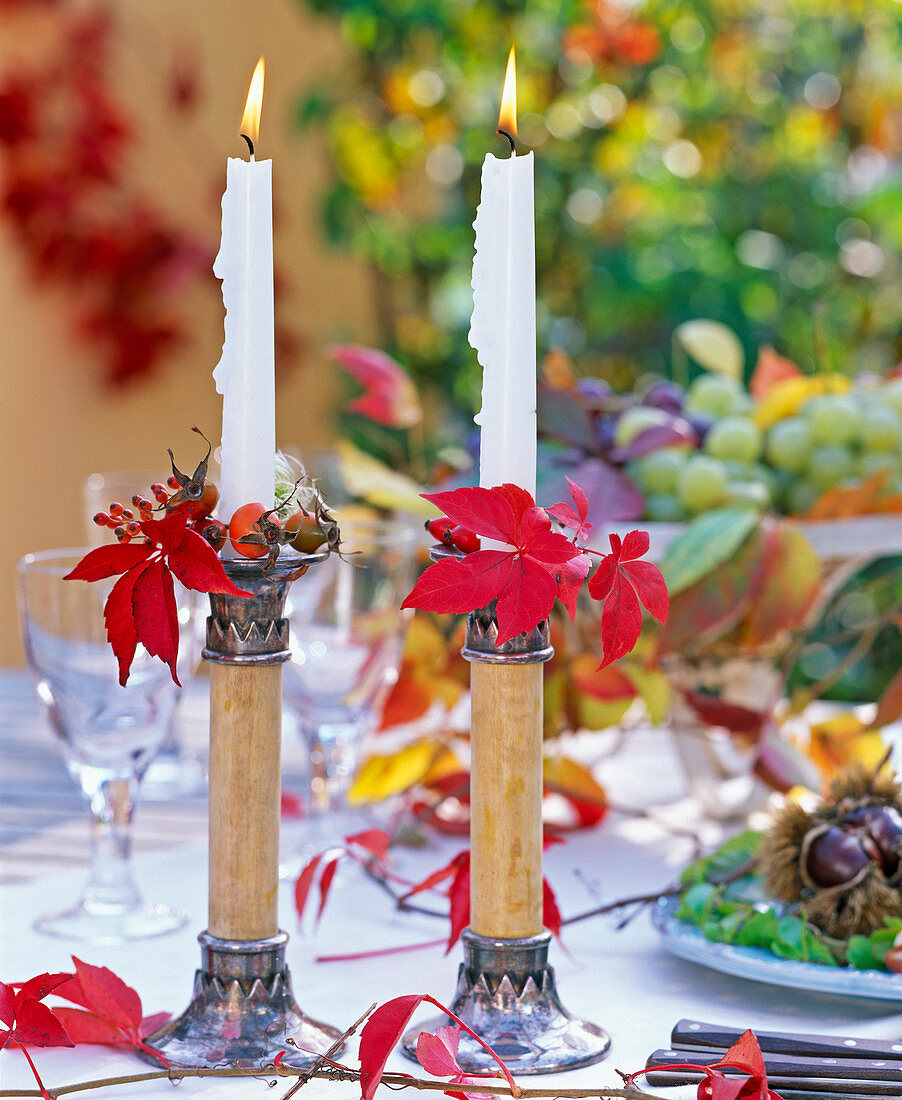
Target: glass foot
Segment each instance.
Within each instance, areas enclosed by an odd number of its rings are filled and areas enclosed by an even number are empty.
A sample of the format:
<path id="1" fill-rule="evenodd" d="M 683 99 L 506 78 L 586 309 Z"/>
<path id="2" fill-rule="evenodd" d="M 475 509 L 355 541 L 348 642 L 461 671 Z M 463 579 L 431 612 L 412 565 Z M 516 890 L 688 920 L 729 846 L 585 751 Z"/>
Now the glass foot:
<path id="1" fill-rule="evenodd" d="M 171 801 L 184 797 L 202 793 L 206 786 L 206 776 L 202 764 L 195 758 L 187 754 L 160 754 L 151 762 L 141 782 L 141 796 L 146 801 Z"/>
<path id="2" fill-rule="evenodd" d="M 160 936 L 177 930 L 185 925 L 188 918 L 185 912 L 160 904 L 142 903 L 130 908 L 90 906 L 81 903 L 70 909 L 37 919 L 33 926 L 36 931 L 46 935 L 103 945 L 121 944 L 129 941 Z"/>

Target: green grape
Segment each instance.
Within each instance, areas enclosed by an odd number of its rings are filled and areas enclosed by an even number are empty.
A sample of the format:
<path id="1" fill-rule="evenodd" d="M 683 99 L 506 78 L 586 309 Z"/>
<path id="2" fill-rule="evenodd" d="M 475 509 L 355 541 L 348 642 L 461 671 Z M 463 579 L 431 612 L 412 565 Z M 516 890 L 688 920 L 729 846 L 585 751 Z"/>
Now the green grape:
<path id="1" fill-rule="evenodd" d="M 812 444 L 811 430 L 807 421 L 800 417 L 789 417 L 775 423 L 768 433 L 765 450 L 767 458 L 777 469 L 795 472 L 801 471 L 805 467 Z"/>
<path id="2" fill-rule="evenodd" d="M 669 494 L 674 491 L 678 472 L 686 460 L 685 450 L 680 448 L 666 447 L 652 452 L 640 458 L 632 465 L 630 472 L 639 485 L 646 494 Z"/>
<path id="3" fill-rule="evenodd" d="M 704 449 L 710 454 L 717 458 L 745 463 L 754 462 L 761 454 L 762 438 L 761 429 L 750 419 L 736 415 L 730 415 L 715 423 L 711 428 L 705 440 Z"/>
<path id="4" fill-rule="evenodd" d="M 643 406 L 633 406 L 625 410 L 617 420 L 614 433 L 614 442 L 617 447 L 625 447 L 638 435 L 647 428 L 669 424 L 672 419 L 671 415 L 664 410 Z"/>
<path id="5" fill-rule="evenodd" d="M 650 493 L 645 500 L 645 518 L 650 521 L 665 522 L 675 522 L 684 519 L 686 514 L 684 509 L 675 497 L 662 493 Z"/>
<path id="6" fill-rule="evenodd" d="M 690 512 L 697 513 L 716 506 L 724 500 L 727 482 L 727 471 L 724 463 L 715 458 L 697 454 L 688 458 L 677 475 L 677 498 L 682 506 Z"/>
<path id="7" fill-rule="evenodd" d="M 857 459 L 856 466 L 859 477 L 863 479 L 884 471 L 889 471 L 893 475 L 896 471 L 896 462 L 894 457 L 891 453 L 871 451 L 862 453 Z"/>
<path id="8" fill-rule="evenodd" d="M 812 442 L 816 444 L 848 444 L 857 438 L 862 427 L 862 412 L 859 402 L 850 394 L 827 394 L 808 402 L 804 411 L 810 427 Z"/>
<path id="9" fill-rule="evenodd" d="M 861 442 L 865 451 L 878 452 L 890 452 L 899 450 L 902 440 L 902 416 L 888 405 L 872 409 L 861 427 Z"/>
<path id="10" fill-rule="evenodd" d="M 783 502 L 787 513 L 794 515 L 802 514 L 808 511 L 820 496 L 821 492 L 805 479 L 795 479 L 787 487 L 784 493 Z"/>
<path id="11" fill-rule="evenodd" d="M 761 511 L 767 510 L 771 503 L 771 495 L 767 485 L 760 481 L 731 481 L 727 482 L 725 503 L 738 504 L 749 504 Z"/>
<path id="12" fill-rule="evenodd" d="M 706 374 L 697 378 L 691 385 L 687 393 L 685 408 L 686 413 L 705 413 L 715 417 L 728 416 L 742 405 L 745 395 L 739 382 L 722 375 Z"/>
<path id="13" fill-rule="evenodd" d="M 854 460 L 848 448 L 834 444 L 825 444 L 812 449 L 807 463 L 806 470 L 808 479 L 815 488 L 822 492 L 837 485 L 854 472 Z"/>

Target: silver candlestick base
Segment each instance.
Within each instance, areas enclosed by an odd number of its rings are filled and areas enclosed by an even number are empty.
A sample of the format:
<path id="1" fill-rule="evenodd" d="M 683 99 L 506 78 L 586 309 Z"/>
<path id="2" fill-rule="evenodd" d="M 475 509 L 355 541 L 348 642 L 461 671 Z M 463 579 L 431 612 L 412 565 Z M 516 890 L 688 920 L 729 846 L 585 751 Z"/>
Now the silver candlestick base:
<path id="1" fill-rule="evenodd" d="M 606 1030 L 570 1015 L 558 999 L 553 969 L 546 963 L 551 935 L 548 931 L 524 938 L 487 938 L 466 929 L 461 936 L 465 960 L 460 967 L 452 1011 L 494 1049 L 514 1074 L 531 1075 L 562 1072 L 598 1062 L 608 1054 L 612 1042 Z M 462 654 L 468 661 L 495 664 L 541 663 L 553 657 L 548 621 L 498 646 L 494 603 L 468 615 L 466 641 Z M 462 1032 L 457 1059 L 464 1071 L 489 1072 L 498 1066 L 485 1050 L 469 1036 Z M 414 1059 L 419 1032 L 454 1022 L 444 1017 L 406 1031 L 402 1041 L 403 1052 Z"/>
<path id="2" fill-rule="evenodd" d="M 515 1076 L 557 1073 L 596 1063 L 608 1054 L 611 1042 L 607 1033 L 600 1027 L 572 1016 L 562 1005 L 557 993 L 553 969 L 546 962 L 551 935 L 547 932 L 521 939 L 492 939 L 477 935 L 467 928 L 462 935 L 464 957 L 451 1010 L 493 1048 Z M 472 1037 L 462 1032 L 457 1057 L 458 1064 L 467 1072 L 491 1072 L 498 1065 Z M 416 1061 L 416 1044 L 419 1034 L 454 1022 L 444 1016 L 408 1030 L 402 1040 L 404 1053 Z"/>
<path id="3" fill-rule="evenodd" d="M 238 940 L 218 938 L 207 931 L 200 934 L 202 965 L 196 972 L 192 999 L 187 1009 L 147 1038 L 148 1044 L 161 1052 L 172 1065 L 183 1067 L 211 1067 L 226 1064 L 247 1068 L 268 1065 L 282 1051 L 284 1064 L 303 1069 L 315 1063 L 342 1036 L 338 1028 L 308 1018 L 295 1003 L 284 950 L 289 936 L 283 931 L 262 940 Z M 249 666 L 280 664 L 289 658 L 288 621 L 284 616 L 285 598 L 291 582 L 329 555 L 327 551 L 303 555 L 285 547 L 271 570 L 264 573 L 262 559 L 224 559 L 223 568 L 236 586 L 253 593 L 249 598 L 212 593 L 204 659 L 216 663 Z"/>
<path id="4" fill-rule="evenodd" d="M 169 1063 L 175 1066 L 214 1066 L 227 1064 L 248 1068 L 269 1064 L 282 1051 L 282 1063 L 304 1069 L 332 1046 L 341 1034 L 338 1028 L 308 1018 L 294 1001 L 289 970 L 285 963 L 286 932 L 281 931 L 274 937 L 257 941 L 220 940 L 206 932 L 201 933 L 202 965 L 196 972 L 192 1000 L 184 1013 L 160 1027 L 146 1042 L 163 1053 Z"/>

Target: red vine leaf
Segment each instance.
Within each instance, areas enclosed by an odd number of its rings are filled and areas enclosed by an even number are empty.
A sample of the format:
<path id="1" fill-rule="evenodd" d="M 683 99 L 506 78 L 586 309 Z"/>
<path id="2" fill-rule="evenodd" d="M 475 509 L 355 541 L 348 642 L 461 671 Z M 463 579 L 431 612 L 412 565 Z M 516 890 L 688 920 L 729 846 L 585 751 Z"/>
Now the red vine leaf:
<path id="1" fill-rule="evenodd" d="M 158 656 L 169 665 L 174 683 L 179 684 L 176 667 L 179 640 L 177 611 L 172 578 L 173 572 L 185 587 L 198 591 L 247 596 L 251 593 L 238 589 L 228 578 L 217 555 L 201 537 L 187 528 L 188 515 L 178 511 L 161 520 L 146 520 L 139 525 L 148 542 L 140 544 L 126 543 L 102 547 L 88 552 L 65 579 L 93 581 L 121 574 L 108 597 L 104 609 L 107 636 L 119 664 L 119 682 L 126 685 L 138 641 L 151 655 Z"/>
<path id="2" fill-rule="evenodd" d="M 179 684 L 176 667 L 179 640 L 178 625 L 178 615 L 171 573 L 160 559 L 144 567 L 134 584 L 131 603 L 136 636 L 151 656 L 157 656 L 170 667 L 173 680 Z"/>
<path id="3" fill-rule="evenodd" d="M 0 1036 L 0 1046 L 12 1041 L 22 1046 L 75 1046 L 74 1042 L 68 1035 L 63 1025 L 50 1008 L 35 998 L 19 993 L 15 999 L 15 1026 Z"/>
<path id="4" fill-rule="evenodd" d="M 711 1065 L 702 1065 L 691 1063 L 666 1066 L 668 1070 L 692 1071 L 704 1076 L 697 1089 L 698 1100 L 781 1100 L 780 1096 L 768 1087 L 765 1066 L 757 1039 L 751 1030 L 747 1030 L 727 1051 L 721 1060 Z M 633 1073 L 626 1080 L 628 1091 L 638 1078 L 650 1072 L 656 1072 L 666 1067 L 651 1065 Z M 725 1068 L 737 1070 L 748 1075 L 744 1079 L 733 1076 L 728 1078 L 721 1071 Z"/>
<path id="5" fill-rule="evenodd" d="M 381 1079 L 387 1059 L 399 1041 L 413 1013 L 424 999 L 424 995 L 408 995 L 393 999 L 376 1009 L 371 1015 L 362 1029 L 359 1047 L 361 1100 L 371 1100 Z"/>
<path id="6" fill-rule="evenodd" d="M 589 554 L 581 553 L 563 564 L 558 574 L 557 587 L 557 596 L 566 607 L 572 621 L 575 621 L 578 594 L 591 568 L 592 562 Z"/>
<path id="7" fill-rule="evenodd" d="M 463 1072 L 456 1059 L 459 1047 L 460 1027 L 446 1026 L 438 1029 L 435 1033 L 421 1032 L 416 1042 L 416 1055 L 419 1062 L 427 1072 L 435 1076 L 445 1076 L 452 1077 Z"/>
<path id="8" fill-rule="evenodd" d="M 497 1053 L 447 1007 L 429 995 L 408 995 L 393 999 L 375 1010 L 362 1030 L 359 1049 L 362 1095 L 360 1100 L 371 1100 L 381 1079 L 387 1059 L 403 1034 L 413 1013 L 421 1003 L 428 1002 L 440 1010 L 484 1048 L 496 1062 L 514 1097 L 519 1097 L 521 1092 L 506 1066 Z M 435 1047 L 430 1047 L 430 1053 L 436 1055 Z"/>
<path id="9" fill-rule="evenodd" d="M 576 539 L 587 537 L 593 526 L 587 520 L 589 504 L 586 495 L 580 486 L 570 478 L 565 475 L 571 494 L 573 505 L 565 503 L 559 503 L 547 509 L 548 514 L 553 516 L 561 522 L 566 528 L 574 530 Z"/>
<path id="10" fill-rule="evenodd" d="M 141 1000 L 139 994 L 108 968 L 88 964 L 73 956 L 76 972 L 71 981 L 61 985 L 57 991 L 58 995 L 82 1007 L 78 1009 L 62 1008 L 58 1010 L 65 1017 L 67 1028 L 71 1027 L 79 1042 L 125 1045 L 137 1048 L 155 1057 L 165 1066 L 170 1065 L 162 1055 L 144 1042 L 144 1036 L 160 1016 L 151 1017 L 147 1022 L 143 1017 Z"/>
<path id="11" fill-rule="evenodd" d="M 557 595 L 561 569 L 582 552 L 562 534 L 552 531 L 550 517 L 543 509 L 537 508 L 531 495 L 516 485 L 508 483 L 489 489 L 477 487 L 424 495 L 452 521 L 479 535 L 507 544 L 511 550 L 488 549 L 473 552 L 460 559 L 448 558 L 435 563 L 424 572 L 402 606 L 438 612 L 459 614 L 484 607 L 497 598 L 498 645 L 532 628 L 548 616 Z M 570 587 L 578 573 L 572 571 L 567 577 Z"/>
<path id="12" fill-rule="evenodd" d="M 603 668 L 629 653 L 638 641 L 642 623 L 641 603 L 662 624 L 666 622 L 669 609 L 669 599 L 665 582 L 659 569 L 652 563 L 638 560 L 649 548 L 648 533 L 633 530 L 627 533 L 623 540 L 613 532 L 609 537 L 612 553 L 603 557 L 596 572 L 588 583 L 588 592 L 595 600 L 604 600 L 601 624 L 603 659 L 598 668 Z"/>
<path id="13" fill-rule="evenodd" d="M 323 853 L 318 853 L 312 857 L 301 871 L 295 884 L 294 894 L 295 906 L 299 919 L 303 917 L 308 896 L 315 877 L 316 871 L 323 857 Z"/>
<path id="14" fill-rule="evenodd" d="M 338 865 L 339 857 L 335 857 L 325 865 L 319 882 L 320 902 L 317 912 L 316 919 L 317 923 L 321 919 Z"/>

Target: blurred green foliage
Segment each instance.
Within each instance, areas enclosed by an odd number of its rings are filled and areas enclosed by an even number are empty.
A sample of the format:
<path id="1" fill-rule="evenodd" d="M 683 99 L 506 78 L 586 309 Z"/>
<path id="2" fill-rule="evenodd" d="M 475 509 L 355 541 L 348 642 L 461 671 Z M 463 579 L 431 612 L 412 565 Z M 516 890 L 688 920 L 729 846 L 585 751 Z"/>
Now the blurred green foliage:
<path id="1" fill-rule="evenodd" d="M 669 373 L 672 329 L 691 317 L 715 317 L 738 332 L 750 361 L 759 345 L 770 342 L 805 368 L 884 369 L 900 357 L 902 198 L 898 161 L 902 138 L 902 5 L 892 0 L 536 0 L 304 0 L 336 24 L 349 48 L 347 63 L 298 101 L 297 124 L 323 129 L 333 175 L 322 205 L 327 238 L 373 263 L 382 346 L 398 355 L 425 389 L 434 388 L 464 412 L 478 405 L 479 371 L 466 339 L 472 302 L 469 281 L 481 162 L 487 152 L 506 155 L 495 128 L 507 49 L 517 43 L 520 150 L 535 149 L 539 352 L 558 346 L 573 356 L 581 374 L 600 375 L 624 390 L 645 372 Z"/>

